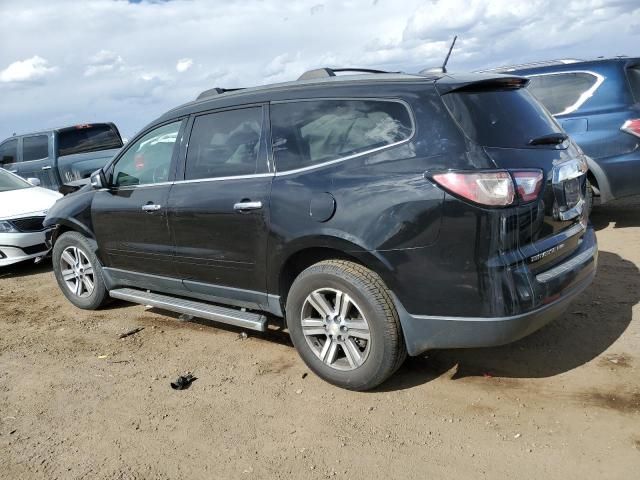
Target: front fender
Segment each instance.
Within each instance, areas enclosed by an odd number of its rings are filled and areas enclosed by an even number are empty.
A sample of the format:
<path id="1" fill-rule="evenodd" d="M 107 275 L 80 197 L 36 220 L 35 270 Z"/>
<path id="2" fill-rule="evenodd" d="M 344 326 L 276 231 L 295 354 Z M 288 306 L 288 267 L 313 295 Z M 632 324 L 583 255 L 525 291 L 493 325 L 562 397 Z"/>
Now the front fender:
<path id="1" fill-rule="evenodd" d="M 65 196 L 57 201 L 48 212 L 46 217 L 43 223 L 45 227 L 56 227 L 52 239 L 52 246 L 59 235 L 59 234 L 65 231 L 70 230 L 76 231 L 91 239 L 95 239 L 91 216 L 91 204 L 95 193 L 92 189 L 88 191 L 81 191 Z"/>

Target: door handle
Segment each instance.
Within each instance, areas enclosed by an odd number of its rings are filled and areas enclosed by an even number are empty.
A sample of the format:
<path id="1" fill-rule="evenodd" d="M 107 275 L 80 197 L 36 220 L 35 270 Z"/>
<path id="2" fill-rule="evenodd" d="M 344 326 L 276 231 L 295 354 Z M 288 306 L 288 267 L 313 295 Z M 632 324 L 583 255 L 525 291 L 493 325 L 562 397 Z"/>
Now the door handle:
<path id="1" fill-rule="evenodd" d="M 152 212 L 160 210 L 162 207 L 161 205 L 155 204 L 146 204 L 141 207 L 142 210 L 146 212 Z"/>
<path id="2" fill-rule="evenodd" d="M 45 170 L 49 170 L 53 167 L 49 166 L 44 166 L 40 169 Z"/>
<path id="3" fill-rule="evenodd" d="M 237 211 L 241 212 L 250 210 L 254 210 L 261 209 L 262 207 L 262 202 L 260 201 L 243 201 L 234 204 L 234 210 Z"/>

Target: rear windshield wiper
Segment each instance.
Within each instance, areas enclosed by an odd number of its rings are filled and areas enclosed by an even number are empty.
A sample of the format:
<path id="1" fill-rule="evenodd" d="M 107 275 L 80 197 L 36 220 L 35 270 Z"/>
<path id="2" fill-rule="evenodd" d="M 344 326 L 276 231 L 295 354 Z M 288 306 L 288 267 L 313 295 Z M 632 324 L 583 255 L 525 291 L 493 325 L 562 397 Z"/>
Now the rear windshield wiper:
<path id="1" fill-rule="evenodd" d="M 557 145 L 562 143 L 569 137 L 565 133 L 557 132 L 552 133 L 544 135 L 531 139 L 528 143 L 530 145 Z"/>

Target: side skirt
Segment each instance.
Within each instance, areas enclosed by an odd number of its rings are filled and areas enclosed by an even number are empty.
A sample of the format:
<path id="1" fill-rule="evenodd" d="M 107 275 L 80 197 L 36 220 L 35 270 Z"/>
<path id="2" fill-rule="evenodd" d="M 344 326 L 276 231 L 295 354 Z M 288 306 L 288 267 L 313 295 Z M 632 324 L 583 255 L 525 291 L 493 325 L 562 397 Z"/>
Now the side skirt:
<path id="1" fill-rule="evenodd" d="M 265 293 L 191 281 L 184 281 L 180 279 L 107 267 L 103 267 L 103 276 L 108 290 L 124 287 L 129 287 L 185 297 L 231 306 L 263 311 L 279 317 L 283 316 L 279 296 Z"/>

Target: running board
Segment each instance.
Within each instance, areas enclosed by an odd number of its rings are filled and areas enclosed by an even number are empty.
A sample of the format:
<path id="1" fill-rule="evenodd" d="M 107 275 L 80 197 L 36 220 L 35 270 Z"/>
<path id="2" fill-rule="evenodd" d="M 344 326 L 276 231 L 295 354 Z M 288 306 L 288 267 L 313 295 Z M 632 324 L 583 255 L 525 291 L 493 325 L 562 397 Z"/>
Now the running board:
<path id="1" fill-rule="evenodd" d="M 243 311 L 191 300 L 129 288 L 118 288 L 108 292 L 111 297 L 124 300 L 129 302 L 147 305 L 161 309 L 190 315 L 202 318 L 262 332 L 266 331 L 267 325 L 267 320 L 265 315 Z"/>

